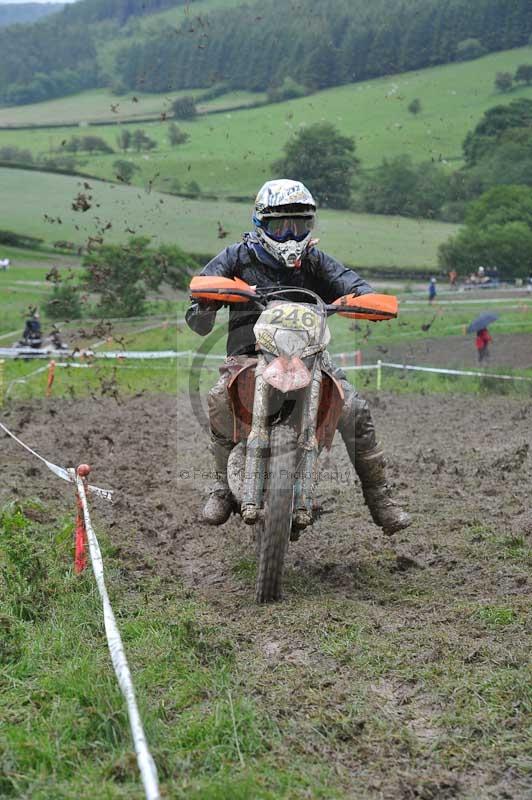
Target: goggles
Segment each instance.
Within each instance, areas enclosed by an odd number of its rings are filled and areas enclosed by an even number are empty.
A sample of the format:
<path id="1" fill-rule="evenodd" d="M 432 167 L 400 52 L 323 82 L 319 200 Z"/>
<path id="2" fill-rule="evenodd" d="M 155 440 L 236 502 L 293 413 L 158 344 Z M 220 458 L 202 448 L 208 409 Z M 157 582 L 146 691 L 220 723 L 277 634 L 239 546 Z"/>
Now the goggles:
<path id="1" fill-rule="evenodd" d="M 307 237 L 314 227 L 314 217 L 310 215 L 308 216 L 283 216 L 266 218 L 262 220 L 261 225 L 269 237 L 279 242 L 285 242 L 289 240 L 302 241 Z"/>

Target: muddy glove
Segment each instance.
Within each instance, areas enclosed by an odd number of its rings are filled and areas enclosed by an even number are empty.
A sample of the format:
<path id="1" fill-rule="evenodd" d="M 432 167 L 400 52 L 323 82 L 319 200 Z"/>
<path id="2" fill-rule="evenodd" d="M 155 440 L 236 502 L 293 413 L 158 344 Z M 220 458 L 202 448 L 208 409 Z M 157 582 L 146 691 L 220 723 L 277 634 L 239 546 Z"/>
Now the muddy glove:
<path id="1" fill-rule="evenodd" d="M 202 336 L 207 335 L 212 329 L 214 325 L 217 311 L 222 307 L 223 303 L 215 301 L 194 301 L 188 309 L 185 316 L 186 324 L 196 333 Z"/>

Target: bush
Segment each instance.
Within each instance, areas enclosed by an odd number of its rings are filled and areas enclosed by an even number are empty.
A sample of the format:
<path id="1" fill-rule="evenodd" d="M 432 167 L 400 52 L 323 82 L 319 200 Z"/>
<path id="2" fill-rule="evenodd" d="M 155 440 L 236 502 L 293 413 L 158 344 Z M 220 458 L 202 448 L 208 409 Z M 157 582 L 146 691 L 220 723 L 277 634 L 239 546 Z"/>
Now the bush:
<path id="1" fill-rule="evenodd" d="M 219 83 L 214 85 L 204 93 L 197 99 L 201 102 L 207 102 L 210 100 L 215 99 L 226 94 L 231 91 L 231 87 L 226 83 Z"/>
<path id="2" fill-rule="evenodd" d="M 524 222 L 512 222 L 504 225 L 493 225 L 487 228 L 467 227 L 451 240 L 441 245 L 439 251 L 439 266 L 446 271 L 454 269 L 461 273 L 470 273 L 476 270 L 481 263 L 488 269 L 496 268 L 502 277 L 527 277 L 530 272 L 530 254 L 532 250 L 532 231 Z"/>
<path id="3" fill-rule="evenodd" d="M 70 282 L 55 283 L 50 299 L 45 304 L 44 308 L 47 314 L 51 319 L 58 320 L 78 319 L 82 317 L 82 302 L 79 288 Z"/>
<path id="4" fill-rule="evenodd" d="M 171 146 L 175 146 L 186 143 L 189 139 L 190 135 L 178 127 L 175 122 L 171 122 L 168 127 L 168 139 Z"/>
<path id="5" fill-rule="evenodd" d="M 421 107 L 421 102 L 418 98 L 414 98 L 408 106 L 408 111 L 414 115 L 416 115 L 421 112 L 422 105 Z"/>
<path id="6" fill-rule="evenodd" d="M 479 264 L 489 268 L 497 268 L 502 277 L 527 277 L 530 273 L 530 254 L 532 250 L 532 190 L 522 186 L 502 186 L 491 189 L 469 207 L 466 218 L 466 227 L 455 237 L 441 246 L 439 252 L 439 264 L 446 270 L 453 268 L 461 272 L 470 272 L 476 270 Z"/>
<path id="7" fill-rule="evenodd" d="M 117 135 L 116 140 L 119 149 L 125 152 L 131 145 L 132 135 L 130 130 L 126 128 L 122 128 Z"/>
<path id="8" fill-rule="evenodd" d="M 521 64 L 517 69 L 515 75 L 515 82 L 524 82 L 528 86 L 532 84 L 532 64 Z"/>
<path id="9" fill-rule="evenodd" d="M 43 239 L 34 237 L 5 230 L 0 230 L 0 244 L 16 247 L 30 249 L 38 249 L 43 242 Z"/>
<path id="10" fill-rule="evenodd" d="M 77 163 L 75 158 L 71 156 L 59 156 L 54 157 L 40 156 L 38 164 L 48 170 L 75 173 L 77 169 Z"/>
<path id="11" fill-rule="evenodd" d="M 149 249 L 150 240 L 146 238 L 133 238 L 127 246 L 107 245 L 102 246 L 84 258 L 83 264 L 85 268 L 84 280 L 88 291 L 97 293 L 100 298 L 98 308 L 99 312 L 105 315 L 124 317 L 138 316 L 144 313 L 147 294 L 149 290 L 154 291 L 164 282 L 175 288 L 186 288 L 191 274 L 197 270 L 198 264 L 177 247 L 161 247 L 158 251 Z"/>
<path id="12" fill-rule="evenodd" d="M 181 98 L 177 98 L 172 104 L 171 108 L 172 108 L 173 115 L 176 119 L 185 120 L 194 119 L 197 115 L 197 110 L 194 97 L 190 96 L 186 96 Z"/>
<path id="13" fill-rule="evenodd" d="M 12 146 L 6 146 L 1 148 L 0 149 L 0 161 L 12 161 L 20 163 L 33 163 L 33 157 L 31 151 L 26 149 L 22 149 Z"/>
<path id="14" fill-rule="evenodd" d="M 441 208 L 448 198 L 449 178 L 441 168 L 431 162 L 415 165 L 409 156 L 404 155 L 388 160 L 384 160 L 379 168 L 368 178 L 362 192 L 363 207 L 365 211 L 372 213 L 432 218 L 438 216 Z"/>
<path id="15" fill-rule="evenodd" d="M 310 91 L 303 85 L 297 82 L 291 77 L 287 75 L 281 85 L 276 87 L 270 87 L 268 90 L 268 100 L 273 103 L 306 96 Z"/>
<path id="16" fill-rule="evenodd" d="M 185 192 L 193 196 L 199 196 L 201 193 L 201 188 L 199 184 L 194 180 L 190 180 L 185 186 Z"/>
<path id="17" fill-rule="evenodd" d="M 497 72 L 494 83 L 496 89 L 504 93 L 510 91 L 513 87 L 513 77 L 511 73 L 507 72 Z"/>
<path id="18" fill-rule="evenodd" d="M 113 161 L 113 167 L 117 179 L 122 182 L 129 184 L 133 176 L 136 171 L 139 171 L 139 167 L 135 164 L 133 162 L 121 159 Z"/>
<path id="19" fill-rule="evenodd" d="M 95 152 L 101 152 L 105 154 L 113 153 L 114 151 L 112 147 L 101 137 L 90 135 L 80 137 L 75 135 L 61 145 L 61 149 L 75 153 L 80 151 Z"/>
<path id="20" fill-rule="evenodd" d="M 143 129 L 137 129 L 132 135 L 132 145 L 137 151 L 137 152 L 149 150 L 156 148 L 157 142 L 153 139 L 148 136 Z"/>
<path id="21" fill-rule="evenodd" d="M 475 59 L 480 57 L 486 53 L 486 49 L 482 44 L 480 40 L 475 38 L 469 38 L 459 42 L 456 47 L 456 60 L 463 61 Z"/>

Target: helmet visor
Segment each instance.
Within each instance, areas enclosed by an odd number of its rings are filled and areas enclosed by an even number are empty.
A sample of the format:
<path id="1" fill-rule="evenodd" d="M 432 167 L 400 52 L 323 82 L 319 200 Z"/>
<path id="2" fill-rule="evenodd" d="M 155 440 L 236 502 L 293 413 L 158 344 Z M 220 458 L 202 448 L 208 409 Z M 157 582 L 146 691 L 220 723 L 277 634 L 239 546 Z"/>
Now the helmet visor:
<path id="1" fill-rule="evenodd" d="M 309 215 L 307 216 L 285 216 L 265 218 L 262 222 L 262 226 L 270 238 L 282 243 L 289 240 L 302 241 L 311 232 L 314 226 L 314 216 Z"/>

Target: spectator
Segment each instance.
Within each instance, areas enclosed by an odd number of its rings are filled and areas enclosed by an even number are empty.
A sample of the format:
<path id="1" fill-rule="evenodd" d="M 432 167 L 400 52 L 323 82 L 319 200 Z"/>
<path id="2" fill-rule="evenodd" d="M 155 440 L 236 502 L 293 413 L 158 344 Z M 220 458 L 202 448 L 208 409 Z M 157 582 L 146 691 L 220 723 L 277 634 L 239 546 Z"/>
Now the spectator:
<path id="1" fill-rule="evenodd" d="M 432 304 L 436 296 L 436 281 L 435 277 L 431 277 L 428 289 L 428 300 L 429 304 Z"/>
<path id="2" fill-rule="evenodd" d="M 0 268 L 3 272 L 7 271 L 10 265 L 10 260 L 7 258 L 3 259 L 0 259 Z"/>
<path id="3" fill-rule="evenodd" d="M 477 332 L 476 341 L 476 346 L 478 353 L 478 359 L 479 363 L 480 363 L 489 357 L 489 353 L 488 346 L 493 340 L 486 327 Z"/>

